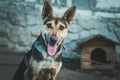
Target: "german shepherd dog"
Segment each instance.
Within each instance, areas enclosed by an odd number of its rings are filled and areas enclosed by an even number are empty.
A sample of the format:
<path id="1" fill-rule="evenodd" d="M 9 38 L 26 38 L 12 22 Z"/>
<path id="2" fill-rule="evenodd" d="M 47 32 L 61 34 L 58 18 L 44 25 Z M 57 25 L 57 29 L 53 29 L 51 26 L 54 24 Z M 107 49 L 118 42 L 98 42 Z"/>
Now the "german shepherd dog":
<path id="1" fill-rule="evenodd" d="M 69 26 L 71 23 L 75 14 L 76 8 L 77 7 L 73 6 L 66 11 L 62 16 L 57 16 L 53 14 L 53 9 L 51 5 L 48 1 L 49 0 L 45 0 L 44 3 L 44 5 L 42 11 L 42 19 L 44 23 L 44 25 L 42 29 L 40 34 L 32 46 L 32 47 L 24 57 L 17 70 L 12 80 L 55 80 L 57 75 L 61 68 L 62 64 L 62 56 L 61 58 L 62 44 L 64 39 L 67 34 L 67 33 Z"/>

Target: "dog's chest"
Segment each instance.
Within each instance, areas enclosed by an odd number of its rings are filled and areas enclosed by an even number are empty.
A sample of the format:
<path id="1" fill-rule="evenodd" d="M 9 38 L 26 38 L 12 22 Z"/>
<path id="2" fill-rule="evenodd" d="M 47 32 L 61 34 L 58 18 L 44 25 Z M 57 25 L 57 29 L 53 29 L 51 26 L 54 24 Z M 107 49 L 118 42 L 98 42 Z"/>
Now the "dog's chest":
<path id="1" fill-rule="evenodd" d="M 36 60 L 32 60 L 32 64 L 33 72 L 36 73 L 37 73 L 42 69 L 48 68 L 49 69 L 53 68 L 56 69 L 63 64 L 61 63 L 63 62 L 58 62 L 54 60 L 55 59 L 49 56 L 47 57 L 46 58 L 46 59 L 42 61 L 37 62 Z"/>

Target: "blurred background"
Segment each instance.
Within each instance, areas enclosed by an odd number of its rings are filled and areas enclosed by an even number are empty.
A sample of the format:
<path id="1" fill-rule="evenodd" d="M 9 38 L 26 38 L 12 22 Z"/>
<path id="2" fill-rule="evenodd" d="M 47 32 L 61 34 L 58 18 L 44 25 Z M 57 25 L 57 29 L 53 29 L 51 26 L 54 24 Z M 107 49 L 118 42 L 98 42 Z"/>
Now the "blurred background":
<path id="1" fill-rule="evenodd" d="M 39 36 L 41 28 L 42 28 L 43 24 L 41 17 L 41 11 L 43 6 L 44 0 L 0 0 L 0 65 L 1 70 L 0 75 L 1 75 L 0 80 L 7 80 L 11 77 L 19 63 L 23 57 L 23 56 L 31 47 L 37 36 Z M 72 26 L 71 24 L 67 36 L 64 42 L 64 44 L 69 50 L 64 52 L 63 55 L 64 58 L 77 59 L 81 58 L 80 57 L 80 48 L 77 44 L 90 36 L 99 35 L 97 34 L 102 35 L 111 40 L 117 43 L 120 43 L 120 0 L 49 0 L 52 4 L 54 9 L 54 13 L 57 14 L 63 14 L 66 9 L 73 5 L 77 6 L 77 10 Z M 115 45 L 114 62 L 120 63 L 120 45 Z M 113 76 L 113 79 L 106 77 L 108 78 L 102 79 L 104 80 L 120 80 L 120 78 L 114 78 Z M 11 73 L 9 77 L 7 73 Z M 14 66 L 9 66 L 11 65 L 16 65 Z M 98 78 L 101 79 L 103 78 Z"/>

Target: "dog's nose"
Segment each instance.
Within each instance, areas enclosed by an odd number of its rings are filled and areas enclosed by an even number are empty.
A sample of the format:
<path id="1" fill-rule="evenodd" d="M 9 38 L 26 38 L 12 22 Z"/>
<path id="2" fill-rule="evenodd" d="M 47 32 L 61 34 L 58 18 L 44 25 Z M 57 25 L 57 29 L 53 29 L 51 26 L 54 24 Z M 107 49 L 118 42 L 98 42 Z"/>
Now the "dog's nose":
<path id="1" fill-rule="evenodd" d="M 50 42 L 54 44 L 57 42 L 57 37 L 53 35 L 53 36 L 50 37 Z"/>

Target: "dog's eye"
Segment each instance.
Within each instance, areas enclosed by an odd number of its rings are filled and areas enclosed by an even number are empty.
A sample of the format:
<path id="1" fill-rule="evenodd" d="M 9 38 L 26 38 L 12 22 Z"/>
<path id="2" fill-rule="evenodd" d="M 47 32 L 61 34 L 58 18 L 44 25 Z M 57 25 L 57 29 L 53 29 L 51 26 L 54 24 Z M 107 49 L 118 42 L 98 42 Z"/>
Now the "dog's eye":
<path id="1" fill-rule="evenodd" d="M 49 22 L 47 25 L 48 28 L 52 28 L 51 24 Z"/>
<path id="2" fill-rule="evenodd" d="M 60 26 L 60 30 L 64 30 L 64 26 Z"/>

